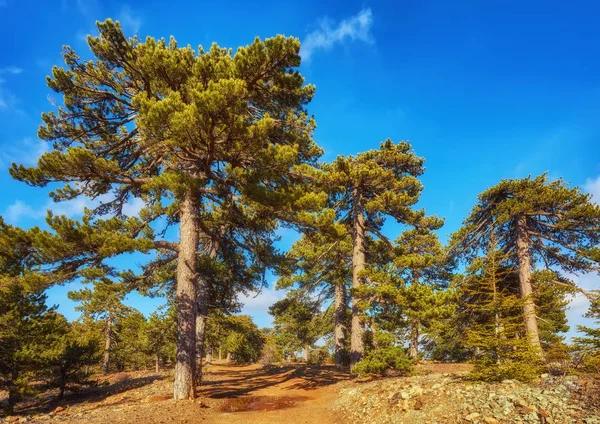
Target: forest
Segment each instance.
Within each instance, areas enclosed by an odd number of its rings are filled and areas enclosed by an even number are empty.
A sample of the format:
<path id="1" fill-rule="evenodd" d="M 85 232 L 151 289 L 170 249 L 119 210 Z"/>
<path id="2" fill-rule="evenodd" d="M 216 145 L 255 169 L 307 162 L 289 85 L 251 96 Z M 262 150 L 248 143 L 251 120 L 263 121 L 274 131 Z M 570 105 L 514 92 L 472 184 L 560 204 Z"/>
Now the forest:
<path id="1" fill-rule="evenodd" d="M 445 220 L 419 206 L 426 161 L 408 141 L 383 140 L 378 148 L 322 162 L 323 150 L 313 139 L 317 119 L 306 109 L 317 90 L 298 72 L 300 41 L 293 37 L 258 38 L 236 51 L 213 44 L 208 49 L 179 46 L 175 40 L 127 37 L 116 20 L 98 22 L 99 35 L 86 38 L 92 59 L 85 59 L 68 46 L 63 51 L 64 64 L 53 68 L 46 85 L 56 94 L 52 110 L 43 114 L 37 136 L 50 146 L 33 167 L 13 162 L 9 175 L 28 186 L 51 188 L 51 200 L 101 199 L 79 219 L 48 213 L 45 227 L 20 228 L 0 218 L 0 389 L 8 393 L 3 406 L 9 416 L 19 403 L 49 389 L 58 398 L 96 384 L 96 376 L 127 370 L 172 370 L 172 399 L 196 399 L 206 367 L 216 360 L 237 363 L 330 365 L 354 378 L 412 374 L 421 361 L 474 364 L 468 377 L 476 381 L 534 380 L 544 373 L 600 376 L 600 328 L 579 327 L 579 337 L 567 340 L 567 307 L 573 295 L 583 295 L 591 302 L 588 316 L 600 322 L 600 291 L 580 289 L 576 276 L 600 272 L 600 206 L 580 188 L 546 174 L 500 181 L 480 194 L 460 229 L 443 241 L 438 234 Z M 240 315 L 240 297 L 265 289 L 269 272 L 287 295 L 269 308 L 274 326 L 260 329 L 248 315 Z M 75 281 L 82 282 L 82 289 L 68 293 L 81 317 L 71 323 L 47 302 L 46 289 Z M 135 291 L 149 298 L 165 299 L 164 306 L 147 316 L 124 302 L 128 294 Z M 282 228 L 299 235 L 289 250 L 278 249 Z M 134 200 L 144 203 L 138 216 L 127 216 L 123 209 Z M 114 265 L 116 257 L 146 261 L 126 267 Z M 391 238 L 385 227 L 392 221 L 402 230 Z"/>

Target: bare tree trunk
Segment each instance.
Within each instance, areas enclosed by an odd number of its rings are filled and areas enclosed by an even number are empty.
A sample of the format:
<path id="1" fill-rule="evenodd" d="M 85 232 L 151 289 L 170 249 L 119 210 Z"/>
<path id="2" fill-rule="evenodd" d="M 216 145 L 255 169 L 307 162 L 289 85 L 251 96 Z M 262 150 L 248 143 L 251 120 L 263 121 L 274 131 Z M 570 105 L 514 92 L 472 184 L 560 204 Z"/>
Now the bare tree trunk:
<path id="1" fill-rule="evenodd" d="M 208 282 L 204 277 L 198 278 L 197 293 L 197 308 L 195 333 L 196 353 L 196 384 L 201 386 L 202 380 L 202 359 L 204 355 L 204 344 L 206 324 L 206 320 L 208 316 L 209 292 Z"/>
<path id="2" fill-rule="evenodd" d="M 346 301 L 345 284 L 343 280 L 341 280 L 335 283 L 335 299 L 334 322 L 335 363 L 338 367 L 343 365 L 345 360 L 344 355 L 344 348 L 346 336 Z"/>
<path id="3" fill-rule="evenodd" d="M 409 356 L 412 360 L 417 358 L 419 353 L 418 349 L 419 341 L 419 323 L 418 321 L 414 323 L 413 322 L 411 329 L 411 337 L 409 349 Z"/>
<path id="4" fill-rule="evenodd" d="M 6 409 L 6 414 L 11 416 L 14 412 L 14 407 L 19 399 L 20 397 L 18 388 L 15 382 L 18 378 L 19 374 L 14 366 L 10 374 L 10 381 L 7 382 L 8 396 L 8 403 Z"/>
<path id="5" fill-rule="evenodd" d="M 227 362 L 231 362 L 232 360 L 232 356 L 231 352 L 227 352 L 226 360 Z"/>
<path id="6" fill-rule="evenodd" d="M 520 216 L 517 221 L 517 252 L 519 267 L 520 293 L 521 297 L 524 301 L 523 308 L 525 327 L 530 346 L 535 350 L 539 357 L 543 359 L 543 354 L 540 339 L 533 295 L 533 288 L 531 282 L 531 261 L 529 237 L 527 233 L 526 220 L 526 216 Z"/>
<path id="7" fill-rule="evenodd" d="M 222 359 L 222 346 L 220 344 L 218 351 L 218 353 L 219 361 L 223 360 Z"/>
<path id="8" fill-rule="evenodd" d="M 199 238 L 197 216 L 197 200 L 191 193 L 187 193 L 180 206 L 180 235 L 177 270 L 177 283 L 175 300 L 177 308 L 177 335 L 176 362 L 174 380 L 174 399 L 178 400 L 195 399 L 195 337 L 196 301 L 196 257 Z"/>
<path id="9" fill-rule="evenodd" d="M 308 345 L 305 345 L 303 348 L 303 356 L 305 363 L 308 363 L 310 358 L 310 350 Z"/>
<path id="10" fill-rule="evenodd" d="M 106 319 L 105 330 L 105 346 L 103 358 L 103 371 L 106 375 L 109 371 L 110 363 L 110 352 L 112 341 L 112 317 L 110 313 L 109 313 Z"/>
<path id="11" fill-rule="evenodd" d="M 364 248 L 365 232 L 365 225 L 360 192 L 356 188 L 354 191 L 353 220 L 353 248 L 352 263 L 353 267 L 352 288 L 357 289 L 363 285 L 363 277 L 358 276 L 365 268 L 365 252 Z M 351 365 L 354 365 L 361 360 L 364 352 L 364 345 L 363 338 L 364 330 L 358 306 L 358 301 L 353 294 L 352 301 L 351 338 L 351 351 L 350 353 Z"/>
<path id="12" fill-rule="evenodd" d="M 158 352 L 155 356 L 155 371 L 157 374 L 160 370 L 160 358 Z"/>
<path id="13" fill-rule="evenodd" d="M 208 280 L 201 276 L 197 281 L 197 303 L 196 326 L 196 383 L 199 387 L 202 383 L 202 371 L 203 365 L 202 361 L 205 351 L 204 345 L 205 339 L 206 319 L 208 318 L 210 289 Z M 217 255 L 218 243 L 213 240 L 210 244 L 209 256 L 211 260 L 215 259 Z"/>
<path id="14" fill-rule="evenodd" d="M 212 363 L 213 357 L 213 348 L 211 345 L 207 351 L 206 360 L 207 365 Z"/>

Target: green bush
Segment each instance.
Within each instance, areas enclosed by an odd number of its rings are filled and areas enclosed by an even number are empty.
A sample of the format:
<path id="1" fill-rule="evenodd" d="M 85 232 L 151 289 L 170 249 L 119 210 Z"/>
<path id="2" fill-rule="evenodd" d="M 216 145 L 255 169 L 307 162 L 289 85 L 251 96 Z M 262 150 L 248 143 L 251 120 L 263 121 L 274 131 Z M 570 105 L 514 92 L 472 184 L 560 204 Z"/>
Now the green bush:
<path id="1" fill-rule="evenodd" d="M 407 355 L 404 348 L 396 346 L 387 346 L 380 349 L 376 349 L 370 352 L 359 362 L 352 368 L 352 374 L 360 376 L 366 376 L 374 374 L 383 374 L 384 372 L 392 370 L 403 375 L 407 375 L 411 373 L 414 368 L 415 363 Z"/>
<path id="2" fill-rule="evenodd" d="M 309 364 L 314 365 L 323 365 L 326 363 L 331 362 L 331 356 L 328 351 L 324 348 L 317 348 L 310 352 L 309 360 Z"/>
<path id="3" fill-rule="evenodd" d="M 511 353 L 499 361 L 494 361 L 490 356 L 486 356 L 475 361 L 474 368 L 471 373 L 471 377 L 476 380 L 492 382 L 510 379 L 526 382 L 530 381 L 538 377 L 543 370 L 542 365 L 534 352 L 523 349 Z"/>

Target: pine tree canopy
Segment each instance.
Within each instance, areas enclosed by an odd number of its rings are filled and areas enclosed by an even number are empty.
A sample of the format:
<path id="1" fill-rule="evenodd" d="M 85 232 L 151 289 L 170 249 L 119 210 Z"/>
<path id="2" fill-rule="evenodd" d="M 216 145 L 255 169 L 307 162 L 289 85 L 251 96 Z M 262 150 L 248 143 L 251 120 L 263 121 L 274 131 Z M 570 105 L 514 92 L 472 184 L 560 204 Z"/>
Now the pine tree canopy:
<path id="1" fill-rule="evenodd" d="M 498 232 L 499 243 L 503 250 L 511 259 L 516 260 L 516 228 L 518 218 L 524 219 L 525 227 L 533 259 L 543 264 L 548 270 L 558 267 L 567 272 L 587 272 L 598 268 L 600 260 L 598 245 L 600 241 L 600 206 L 591 202 L 589 195 L 583 194 L 578 187 L 569 188 L 564 180 L 549 181 L 548 176 L 544 174 L 537 177 L 514 180 L 504 180 L 480 195 L 478 204 L 474 207 L 461 230 L 453 236 L 455 247 L 470 254 L 475 254 L 483 249 L 491 231 Z"/>

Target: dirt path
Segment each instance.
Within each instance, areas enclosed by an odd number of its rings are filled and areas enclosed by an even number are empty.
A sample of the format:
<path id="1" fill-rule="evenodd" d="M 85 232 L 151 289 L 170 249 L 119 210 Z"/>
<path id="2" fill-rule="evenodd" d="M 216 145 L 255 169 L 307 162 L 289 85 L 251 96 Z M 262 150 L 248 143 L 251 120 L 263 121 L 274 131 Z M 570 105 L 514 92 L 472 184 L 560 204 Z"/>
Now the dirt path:
<path id="1" fill-rule="evenodd" d="M 207 381 L 199 395 L 209 398 L 223 400 L 214 413 L 206 415 L 206 422 L 216 424 L 236 422 L 256 424 L 265 423 L 312 423 L 327 424 L 340 422 L 331 409 L 331 405 L 339 392 L 340 383 L 348 377 L 331 367 L 307 368 L 303 367 L 277 368 L 270 369 L 257 366 L 233 367 L 216 365 L 211 369 Z"/>
<path id="2" fill-rule="evenodd" d="M 206 367 L 205 380 L 199 393 L 199 398 L 193 401 L 173 401 L 172 396 L 173 371 L 167 370 L 157 373 L 146 371 L 115 373 L 102 378 L 99 387 L 66 396 L 63 400 L 56 399 L 56 394 L 48 392 L 45 396 L 34 398 L 19 405 L 15 418 L 29 422 L 91 424 L 117 423 L 132 424 L 158 424 L 185 423 L 228 424 L 305 423 L 328 424 L 347 422 L 331 408 L 339 396 L 340 390 L 347 386 L 361 383 L 348 381 L 348 374 L 337 370 L 333 366 L 309 367 L 300 365 L 279 367 L 264 367 L 260 365 L 238 366 L 218 362 Z M 459 364 L 423 364 L 419 367 L 428 374 L 467 372 L 471 365 Z"/>

